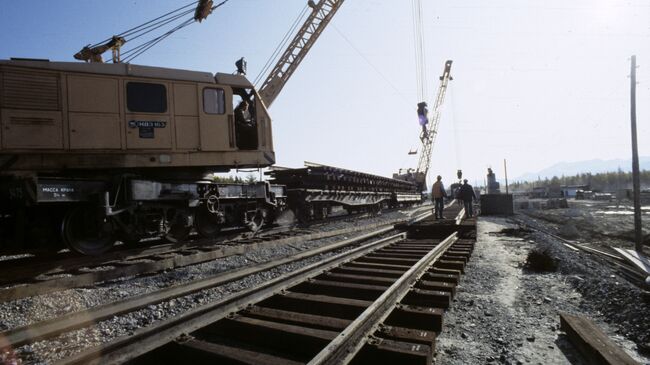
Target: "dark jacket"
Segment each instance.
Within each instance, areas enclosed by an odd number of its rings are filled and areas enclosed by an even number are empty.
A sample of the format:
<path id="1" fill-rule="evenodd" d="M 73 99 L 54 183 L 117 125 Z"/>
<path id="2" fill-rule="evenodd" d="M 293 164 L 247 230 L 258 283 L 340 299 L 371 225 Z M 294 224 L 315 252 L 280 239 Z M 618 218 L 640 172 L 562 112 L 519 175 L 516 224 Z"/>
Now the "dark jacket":
<path id="1" fill-rule="evenodd" d="M 475 192 L 474 191 L 471 185 L 467 184 L 463 184 L 459 189 L 459 190 L 458 194 L 460 199 L 464 201 L 471 201 L 476 198 Z"/>

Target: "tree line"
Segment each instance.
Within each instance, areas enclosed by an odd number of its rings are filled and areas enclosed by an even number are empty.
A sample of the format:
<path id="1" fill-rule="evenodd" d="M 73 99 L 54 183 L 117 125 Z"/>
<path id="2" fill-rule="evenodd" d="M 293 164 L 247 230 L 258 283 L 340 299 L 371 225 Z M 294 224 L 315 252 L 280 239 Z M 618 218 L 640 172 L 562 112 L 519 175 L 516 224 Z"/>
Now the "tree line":
<path id="1" fill-rule="evenodd" d="M 593 173 L 582 173 L 571 176 L 564 176 L 541 179 L 540 177 L 537 181 L 519 181 L 509 184 L 513 190 L 527 191 L 537 187 L 552 188 L 557 188 L 568 185 L 588 185 L 593 191 L 614 192 L 623 189 L 628 189 L 632 188 L 632 172 L 623 172 L 620 168 L 617 172 Z M 642 170 L 640 173 L 641 188 L 650 188 L 650 170 Z"/>
<path id="2" fill-rule="evenodd" d="M 258 180 L 256 176 L 252 174 L 248 174 L 245 179 L 238 176 L 220 176 L 214 175 L 212 176 L 212 180 L 217 183 L 244 183 L 249 184 L 257 182 Z"/>

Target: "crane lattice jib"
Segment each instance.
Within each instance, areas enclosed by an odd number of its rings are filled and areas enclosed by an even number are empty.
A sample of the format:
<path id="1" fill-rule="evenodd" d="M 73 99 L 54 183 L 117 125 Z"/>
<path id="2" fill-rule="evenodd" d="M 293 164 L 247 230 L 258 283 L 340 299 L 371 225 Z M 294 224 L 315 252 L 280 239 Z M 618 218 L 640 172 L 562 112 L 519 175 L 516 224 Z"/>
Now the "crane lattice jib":
<path id="1" fill-rule="evenodd" d="M 443 74 L 440 78 L 440 84 L 437 95 L 430 118 L 427 131 L 428 138 L 425 139 L 424 132 L 421 138 L 422 142 L 422 149 L 416 173 L 421 173 L 425 179 L 430 166 L 432 150 L 437 133 L 440 116 L 440 108 L 443 104 L 448 84 L 451 79 L 450 72 L 452 61 L 448 60 L 445 64 L 445 68 Z"/>
<path id="2" fill-rule="evenodd" d="M 315 4 L 310 0 L 309 4 L 312 9 L 312 11 L 283 54 L 260 88 L 259 93 L 267 108 L 271 105 L 300 63 L 304 58 L 344 1 L 345 0 L 322 0 Z"/>

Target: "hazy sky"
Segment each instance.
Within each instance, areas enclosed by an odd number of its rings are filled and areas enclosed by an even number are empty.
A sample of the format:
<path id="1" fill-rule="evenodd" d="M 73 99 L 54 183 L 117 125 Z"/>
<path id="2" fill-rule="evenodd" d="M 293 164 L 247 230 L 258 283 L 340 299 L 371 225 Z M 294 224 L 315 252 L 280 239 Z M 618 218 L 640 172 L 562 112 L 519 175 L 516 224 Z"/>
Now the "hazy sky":
<path id="1" fill-rule="evenodd" d="M 638 114 L 639 154 L 650 156 L 650 3 L 646 0 L 544 0 L 462 0 L 444 1 L 424 0 L 430 104 L 435 95 L 445 59 L 453 59 L 451 84 L 445 104 L 431 170 L 450 181 L 459 167 L 471 181 L 481 182 L 489 165 L 501 176 L 504 157 L 508 160 L 508 173 L 511 178 L 563 161 L 627 158 L 631 155 L 629 117 L 629 55 L 638 55 Z M 307 160 L 389 176 L 400 167 L 415 167 L 417 160 L 406 152 L 419 146 L 411 7 L 411 0 L 347 0 L 271 108 L 277 165 L 297 167 Z M 86 44 L 94 43 L 186 4 L 188 0 L 112 1 L 95 0 L 21 1 L 0 0 L 0 58 L 30 57 L 73 62 L 72 55 Z M 202 23 L 191 25 L 137 59 L 134 63 L 215 72 L 234 72 L 234 61 L 244 55 L 248 60 L 250 79 L 255 78 L 307 0 L 231 0 Z"/>

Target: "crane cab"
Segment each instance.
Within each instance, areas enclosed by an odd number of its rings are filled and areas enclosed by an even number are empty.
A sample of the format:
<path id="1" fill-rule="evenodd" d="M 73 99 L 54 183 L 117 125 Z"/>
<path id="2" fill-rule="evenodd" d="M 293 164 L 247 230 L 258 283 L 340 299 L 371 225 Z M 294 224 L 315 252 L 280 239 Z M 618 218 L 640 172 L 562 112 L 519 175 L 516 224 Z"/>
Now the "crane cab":
<path id="1" fill-rule="evenodd" d="M 239 167 L 265 167 L 274 163 L 270 116 L 252 85 L 243 75 L 201 72 L 124 64 L 75 63 L 38 61 L 6 60 L 0 62 L 0 163 L 3 173 L 16 171 L 31 172 L 71 170 L 176 168 L 188 171 L 223 170 Z M 241 122 L 235 119 L 236 100 L 247 100 L 249 105 L 247 125 L 240 128 Z M 239 130 L 247 127 L 246 134 Z"/>

